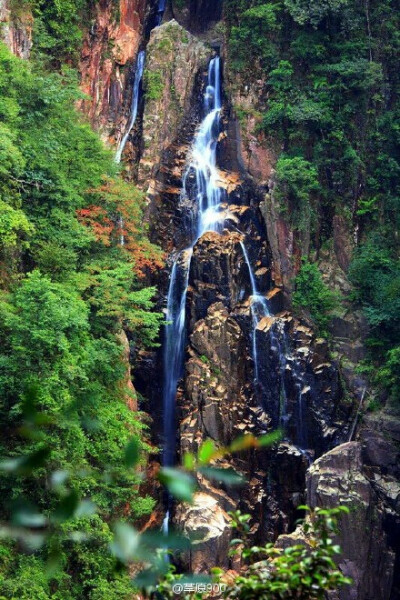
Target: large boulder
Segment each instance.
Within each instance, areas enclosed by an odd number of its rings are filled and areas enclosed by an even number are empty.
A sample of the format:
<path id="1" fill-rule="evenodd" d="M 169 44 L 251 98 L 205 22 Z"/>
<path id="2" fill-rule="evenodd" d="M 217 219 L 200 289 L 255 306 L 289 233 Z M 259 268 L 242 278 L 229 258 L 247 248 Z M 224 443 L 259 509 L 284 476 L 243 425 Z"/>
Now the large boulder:
<path id="1" fill-rule="evenodd" d="M 343 552 L 339 559 L 339 566 L 345 575 L 353 578 L 353 583 L 332 594 L 332 600 L 388 600 L 395 597 L 391 595 L 395 561 L 395 555 L 390 543 L 386 529 L 389 508 L 377 494 L 372 483 L 364 471 L 362 456 L 362 444 L 358 442 L 349 442 L 335 448 L 323 456 L 312 465 L 307 476 L 307 503 L 312 507 L 329 508 L 340 505 L 348 506 L 350 513 L 340 518 L 340 532 L 338 540 Z"/>
<path id="2" fill-rule="evenodd" d="M 214 497 L 203 492 L 195 493 L 193 504 L 182 504 L 177 507 L 175 518 L 175 523 L 181 531 L 193 540 L 190 551 L 182 555 L 180 559 L 186 569 L 192 573 L 209 572 L 210 566 L 217 564 L 223 567 L 227 567 L 229 562 L 228 552 L 231 537 L 230 518 Z"/>

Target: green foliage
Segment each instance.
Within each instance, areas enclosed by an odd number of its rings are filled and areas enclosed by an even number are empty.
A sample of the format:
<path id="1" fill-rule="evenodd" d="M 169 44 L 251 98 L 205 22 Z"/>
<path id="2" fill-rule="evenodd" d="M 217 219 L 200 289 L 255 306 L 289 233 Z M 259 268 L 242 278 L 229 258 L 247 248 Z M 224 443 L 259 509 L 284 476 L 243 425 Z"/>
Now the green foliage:
<path id="1" fill-rule="evenodd" d="M 280 204 L 282 211 L 288 213 L 290 221 L 294 229 L 302 230 L 306 229 L 310 230 L 313 217 L 313 212 L 311 200 L 311 195 L 319 189 L 318 179 L 316 170 L 309 162 L 298 156 L 292 158 L 284 156 L 280 156 L 276 166 L 276 186 L 274 194 Z"/>
<path id="2" fill-rule="evenodd" d="M 164 87 L 164 83 L 163 76 L 161 71 L 156 70 L 154 71 L 145 71 L 145 86 L 146 98 L 149 100 L 158 101 L 162 98 Z"/>
<path id="3" fill-rule="evenodd" d="M 280 3 L 267 2 L 269 3 L 258 4 L 240 12 L 240 25 L 234 25 L 231 30 L 230 43 L 230 50 L 232 61 L 232 66 L 234 69 L 241 70 L 251 63 L 250 57 L 261 63 L 264 68 L 268 67 L 276 61 L 277 55 L 276 49 L 271 39 L 271 35 L 280 30 L 282 25 L 279 19 Z M 246 2 L 241 4 L 244 8 L 249 4 Z M 246 52 L 243 51 L 246 45 Z M 229 5 L 226 10 L 229 11 Z"/>
<path id="4" fill-rule="evenodd" d="M 122 328 L 128 331 L 133 347 L 144 347 L 155 342 L 162 316 L 153 310 L 154 289 L 143 287 L 142 277 L 161 262 L 161 253 L 149 243 L 142 222 L 143 198 L 141 192 L 119 180 L 112 155 L 73 107 L 80 95 L 74 73 L 65 68 L 61 74 L 48 73 L 16 58 L 0 44 L 0 262 L 2 278 L 0 293 L 0 407 L 1 455 L 9 457 L 0 464 L 1 522 L 7 523 L 0 546 L 0 597 L 115 599 L 129 597 L 132 591 L 128 575 L 115 572 L 115 559 L 107 550 L 112 537 L 110 516 L 138 519 L 152 511 L 153 499 L 139 493 L 140 475 L 132 468 L 148 449 L 146 429 L 139 414 L 132 411 L 133 393 L 127 385 L 128 373 Z M 39 20 L 54 10 L 64 11 L 61 20 L 50 24 L 60 44 L 54 51 L 58 61 L 64 50 L 69 52 L 64 35 L 75 12 L 74 3 L 38 3 Z M 130 449 L 126 465 L 121 458 L 132 435 L 136 441 L 135 464 Z M 35 554 L 25 558 L 19 550 L 21 544 Z M 11 544 L 3 540 L 5 534 L 18 542 Z M 120 246 L 121 234 L 127 243 Z M 59 558 L 53 569 L 54 555 Z"/>
<path id="5" fill-rule="evenodd" d="M 303 525 L 305 535 L 304 544 L 290 546 L 284 549 L 274 547 L 272 543 L 262 547 L 254 546 L 249 549 L 244 541 L 244 549 L 232 551 L 241 555 L 248 565 L 245 574 L 237 577 L 233 586 L 229 588 L 225 597 L 237 600 L 250 600 L 264 598 L 271 600 L 321 600 L 326 597 L 327 592 L 351 583 L 351 579 L 344 577 L 337 567 L 334 560 L 341 550 L 333 541 L 333 537 L 338 533 L 337 518 L 342 512 L 349 512 L 345 506 L 330 510 L 316 509 L 310 512 Z M 233 516 L 233 526 L 241 533 L 247 533 L 246 523 L 248 515 L 244 516 L 236 513 Z M 242 539 L 234 539 L 231 544 L 241 547 Z"/>
<path id="6" fill-rule="evenodd" d="M 263 114 L 261 128 L 274 147 L 279 145 L 284 149 L 277 165 L 277 195 L 286 213 L 282 216 L 295 230 L 295 238 L 301 248 L 304 238 L 317 251 L 332 238 L 338 218 L 350 237 L 355 233 L 360 246 L 351 269 L 351 277 L 356 289 L 356 298 L 362 305 L 371 328 L 369 372 L 376 384 L 382 389 L 386 388 L 392 396 L 399 396 L 398 379 L 395 374 L 399 342 L 396 295 L 398 272 L 400 209 L 399 99 L 400 95 L 398 62 L 400 39 L 397 33 L 400 27 L 399 12 L 393 0 L 373 0 L 364 3 L 345 0 L 226 0 L 225 14 L 228 32 L 230 65 L 239 72 L 241 84 L 257 81 L 258 96 L 252 109 Z M 391 252 L 385 253 L 380 238 Z"/>
<path id="7" fill-rule="evenodd" d="M 350 0 L 284 0 L 285 7 L 288 9 L 295 22 L 304 25 L 308 23 L 315 27 L 317 27 L 322 20 L 328 17 L 332 17 L 341 12 Z"/>
<path id="8" fill-rule="evenodd" d="M 328 329 L 327 329 L 335 310 L 339 305 L 339 298 L 338 294 L 329 289 L 322 279 L 321 274 L 316 264 L 303 259 L 301 268 L 295 280 L 295 291 L 293 294 L 293 303 L 294 307 L 304 309 L 308 312 L 318 329 L 320 335 L 329 336 Z"/>
<path id="9" fill-rule="evenodd" d="M 400 348 L 400 262 L 395 248 L 389 246 L 387 242 L 387 236 L 376 233 L 369 236 L 355 254 L 350 270 L 350 278 L 356 288 L 355 293 L 355 299 L 361 303 L 370 326 L 370 334 L 368 342 L 370 351 L 371 367 L 367 370 L 376 384 L 386 387 L 394 399 L 400 400 L 400 372 L 399 368 Z"/>
<path id="10" fill-rule="evenodd" d="M 83 37 L 83 26 L 88 21 L 90 5 L 90 0 L 30 0 L 34 16 L 34 52 L 37 58 L 41 58 L 46 64 L 60 67 L 64 61 L 74 65 L 78 63 Z"/>

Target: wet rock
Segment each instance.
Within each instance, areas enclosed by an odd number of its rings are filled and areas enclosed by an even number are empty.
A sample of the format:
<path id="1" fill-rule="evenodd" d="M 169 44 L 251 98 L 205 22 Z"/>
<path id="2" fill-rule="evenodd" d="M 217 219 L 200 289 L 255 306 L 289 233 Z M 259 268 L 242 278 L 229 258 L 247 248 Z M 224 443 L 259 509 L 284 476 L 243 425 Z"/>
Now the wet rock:
<path id="1" fill-rule="evenodd" d="M 231 310 L 239 300 L 241 288 L 246 277 L 246 272 L 244 266 L 240 269 L 240 260 L 242 256 L 242 250 L 240 244 L 242 237 L 239 233 L 227 233 L 223 235 L 213 232 L 208 232 L 201 237 L 194 247 L 189 282 L 190 289 L 188 294 L 189 308 L 190 330 L 194 323 L 205 316 L 210 305 L 216 302 L 221 302 Z"/>
<path id="2" fill-rule="evenodd" d="M 191 445 L 196 435 L 196 428 L 201 430 L 201 436 L 209 437 L 221 443 L 229 443 L 239 431 L 234 428 L 243 421 L 243 414 L 240 410 L 240 404 L 242 392 L 241 388 L 245 379 L 245 368 L 242 358 L 246 352 L 246 342 L 241 329 L 237 322 L 231 317 L 222 303 L 216 303 L 209 307 L 206 318 L 197 323 L 190 338 L 190 342 L 193 353 L 187 364 L 186 395 L 189 401 L 187 408 L 188 414 L 196 417 L 196 422 L 190 422 L 189 427 L 182 427 L 182 439 L 185 444 Z"/>
<path id="3" fill-rule="evenodd" d="M 283 309 L 284 302 L 283 293 L 281 288 L 275 287 L 268 292 L 266 296 L 268 301 L 271 312 L 274 314 L 281 312 Z"/>
<path id="4" fill-rule="evenodd" d="M 309 464 L 307 456 L 296 447 L 286 442 L 282 442 L 271 455 L 268 470 L 268 484 L 265 488 L 266 492 L 264 502 L 264 519 L 260 529 L 261 539 L 275 539 L 279 534 L 293 530 L 298 514 L 297 507 L 304 502 L 304 488 L 305 474 Z"/>

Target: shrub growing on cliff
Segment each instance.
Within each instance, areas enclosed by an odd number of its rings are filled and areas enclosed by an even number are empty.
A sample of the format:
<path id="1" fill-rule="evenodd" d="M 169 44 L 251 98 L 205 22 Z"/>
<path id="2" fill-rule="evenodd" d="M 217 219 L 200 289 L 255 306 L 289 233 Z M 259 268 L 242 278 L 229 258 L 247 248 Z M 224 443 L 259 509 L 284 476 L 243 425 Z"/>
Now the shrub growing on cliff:
<path id="1" fill-rule="evenodd" d="M 319 189 L 317 172 L 314 166 L 309 162 L 299 156 L 293 157 L 281 156 L 278 161 L 276 167 L 276 187 L 274 191 L 274 195 L 279 202 L 282 212 L 286 213 L 293 227 L 298 230 L 310 229 L 315 216 L 311 200 L 312 193 Z"/>
<path id="2" fill-rule="evenodd" d="M 332 318 L 335 309 L 338 308 L 340 298 L 338 294 L 329 289 L 322 279 L 321 273 L 315 263 L 310 263 L 307 259 L 303 259 L 301 268 L 295 280 L 295 290 L 293 294 L 293 306 L 307 311 L 318 328 L 320 335 L 327 336 L 328 332 L 327 327 Z"/>
<path id="3" fill-rule="evenodd" d="M 400 372 L 399 368 L 400 344 L 400 261 L 395 247 L 388 247 L 386 232 L 382 231 L 373 234 L 357 249 L 350 267 L 350 278 L 355 287 L 355 299 L 361 303 L 370 327 L 368 342 L 370 357 L 370 363 L 366 370 L 370 375 L 375 383 L 384 387 L 388 390 L 393 398 L 400 399 Z"/>
<path id="4" fill-rule="evenodd" d="M 343 575 L 334 562 L 335 556 L 341 552 L 339 546 L 335 545 L 332 538 L 338 533 L 337 518 L 341 512 L 348 512 L 347 506 L 328 510 L 318 508 L 309 512 L 309 516 L 303 525 L 304 536 L 303 543 L 290 546 L 284 549 L 278 548 L 271 544 L 262 547 L 256 546 L 248 547 L 244 541 L 244 548 L 238 552 L 247 564 L 244 574 L 237 577 L 234 584 L 228 591 L 226 597 L 233 600 L 258 600 L 262 598 L 270 600 L 322 600 L 328 591 L 336 590 L 346 584 L 350 584 L 351 580 Z M 243 533 L 243 523 L 234 516 L 234 525 Z M 233 542 L 235 544 L 242 544 L 240 539 Z"/>

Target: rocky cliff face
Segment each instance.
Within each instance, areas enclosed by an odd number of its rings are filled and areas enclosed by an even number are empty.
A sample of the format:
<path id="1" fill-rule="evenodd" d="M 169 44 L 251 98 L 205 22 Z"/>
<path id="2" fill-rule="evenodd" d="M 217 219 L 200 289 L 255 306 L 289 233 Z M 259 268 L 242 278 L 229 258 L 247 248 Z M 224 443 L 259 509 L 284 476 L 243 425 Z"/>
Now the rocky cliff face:
<path id="1" fill-rule="evenodd" d="M 306 503 L 313 507 L 317 506 L 330 507 L 340 504 L 348 505 L 351 510 L 349 517 L 343 518 L 339 540 L 344 552 L 340 563 L 341 570 L 354 580 L 353 585 L 332 596 L 335 600 L 395 599 L 400 595 L 398 579 L 399 565 L 399 526 L 400 520 L 399 491 L 398 452 L 398 438 L 399 416 L 396 410 L 388 408 L 384 411 L 368 415 L 356 429 L 356 442 L 341 444 L 340 439 L 348 439 L 348 430 L 341 429 L 342 438 L 335 433 L 331 439 L 331 450 L 327 453 L 317 428 L 312 427 L 312 438 L 321 456 L 307 471 Z M 307 254 L 309 239 L 294 232 L 274 196 L 274 167 L 279 149 L 274 140 L 266 138 L 257 128 L 263 107 L 260 101 L 263 82 L 255 78 L 244 81 L 229 74 L 229 63 L 226 72 L 234 113 L 238 116 L 240 149 L 244 165 L 254 184 L 265 195 L 259 207 L 265 224 L 272 259 L 271 273 L 276 285 L 281 286 L 285 297 L 289 302 L 294 278 L 299 267 L 301 254 Z M 363 317 L 349 302 L 345 301 L 343 311 L 332 321 L 332 343 L 335 352 L 325 354 L 326 360 L 333 354 L 340 360 L 340 377 L 349 393 L 360 397 L 367 384 L 355 371 L 356 364 L 365 356 L 364 342 L 368 329 Z M 339 215 L 333 215 L 331 248 L 319 251 L 319 265 L 326 283 L 346 298 L 352 289 L 346 277 L 354 245 L 354 236 L 347 222 Z M 326 402 L 321 386 L 314 396 L 313 416 L 317 415 L 328 438 L 330 428 L 341 412 L 342 422 L 353 421 L 350 408 L 341 407 L 338 414 L 331 410 L 331 395 Z M 285 487 L 277 476 L 276 497 L 280 498 L 279 507 L 289 515 L 288 505 L 282 506 Z M 313 353 L 311 339 L 302 329 L 302 346 Z M 286 460 L 284 472 L 293 484 L 295 478 Z M 270 369 L 267 335 L 263 358 Z M 288 336 L 292 341 L 297 337 L 293 331 L 288 331 Z M 296 542 L 302 534 L 297 531 L 291 543 Z M 287 536 L 282 536 L 279 543 L 287 543 Z M 267 411 L 270 416 L 274 414 L 271 405 Z M 316 389 L 315 378 L 309 389 Z M 276 533 L 283 525 L 279 522 Z M 264 327 L 270 327 L 267 320 Z"/>
<path id="2" fill-rule="evenodd" d="M 80 61 L 81 87 L 88 98 L 81 103 L 81 108 L 89 117 L 94 127 L 102 132 L 106 138 L 111 136 L 117 144 L 123 135 L 127 122 L 130 103 L 132 70 L 144 32 L 146 19 L 152 8 L 151 4 L 145 0 L 120 0 L 118 7 L 112 0 L 102 0 L 95 4 L 91 28 L 86 32 Z"/>
<path id="3" fill-rule="evenodd" d="M 196 451 L 205 439 L 211 438 L 218 444 L 226 444 L 244 433 L 260 434 L 282 425 L 285 429 L 285 441 L 274 450 L 258 454 L 249 451 L 229 462 L 251 482 L 247 489 L 239 491 L 199 479 L 200 490 L 193 507 L 177 506 L 173 520 L 186 531 L 195 532 L 198 540 L 193 551 L 181 559 L 187 568 L 205 570 L 214 564 L 229 566 L 226 550 L 230 537 L 228 511 L 238 508 L 251 512 L 253 537 L 259 541 L 273 538 L 294 526 L 297 506 L 304 497 L 305 474 L 310 460 L 347 438 L 352 407 L 343 402 L 343 393 L 336 364 L 330 360 L 326 342 L 315 337 L 311 329 L 286 311 L 281 275 L 275 263 L 260 205 L 264 195 L 261 183 L 256 183 L 247 169 L 230 103 L 227 98 L 223 108 L 218 161 L 219 167 L 218 183 L 226 200 L 223 209 L 225 228 L 223 233 L 208 232 L 201 236 L 193 248 L 187 297 L 187 346 L 184 376 L 178 388 L 178 418 L 177 447 L 180 453 Z M 149 192 L 148 216 L 152 238 L 171 254 L 188 246 L 187 222 L 193 209 L 191 201 L 181 196 L 182 182 L 196 126 L 200 122 L 206 69 L 213 52 L 175 21 L 170 21 L 153 31 L 147 49 L 147 62 L 144 87 L 147 95 L 143 120 L 143 145 L 138 170 L 139 183 Z M 156 430 L 161 431 L 162 355 L 162 350 L 156 355 L 143 355 L 137 371 L 137 384 L 150 399 Z M 260 321 L 255 332 L 251 306 L 252 285 L 242 246 L 246 242 L 250 263 L 258 286 L 263 292 L 273 315 Z M 254 335 L 259 353 L 259 383 L 255 385 L 255 366 L 253 352 Z M 168 272 L 159 278 L 160 289 L 167 294 Z M 259 155 L 266 177 L 272 174 Z M 286 358 L 283 364 L 277 347 Z"/>
<path id="4" fill-rule="evenodd" d="M 166 240 L 172 235 L 179 238 L 180 233 L 179 228 L 170 228 L 169 232 L 162 228 L 162 222 L 169 223 L 170 219 L 164 217 L 161 223 L 157 217 L 161 202 L 164 210 L 169 206 L 169 214 L 171 218 L 178 202 L 186 156 L 198 119 L 202 81 L 211 53 L 210 49 L 179 25 L 176 21 L 172 20 L 153 30 L 147 49 L 147 61 L 144 85 L 146 98 L 143 120 L 143 149 L 139 167 L 138 182 L 147 189 L 152 203 L 150 214 L 157 221 L 157 225 L 153 229 L 153 235 L 162 242 L 163 247 L 167 249 Z M 181 245 L 177 242 L 169 241 L 169 248 Z"/>
<path id="5" fill-rule="evenodd" d="M 339 560 L 339 565 L 344 574 L 353 580 L 352 584 L 329 596 L 333 600 L 353 600 L 373 598 L 379 600 L 399 598 L 398 554 L 399 550 L 400 519 L 398 514 L 400 493 L 398 466 L 400 457 L 398 448 L 399 432 L 398 420 L 392 417 L 375 417 L 368 419 L 361 430 L 360 441 L 340 445 L 324 455 L 311 466 L 307 475 L 307 503 L 312 507 L 316 506 L 330 508 L 339 504 L 349 507 L 350 513 L 341 518 L 339 542 L 344 550 Z M 300 541 L 303 535 L 300 527 L 293 535 L 280 537 L 279 543 L 285 545 Z"/>
<path id="6" fill-rule="evenodd" d="M 17 56 L 24 59 L 29 59 L 32 43 L 32 32 L 33 20 L 32 15 L 29 9 L 25 8 L 18 9 L 15 5 L 11 6 L 10 0 L 0 0 L 0 39 L 5 42 L 12 52 Z"/>

